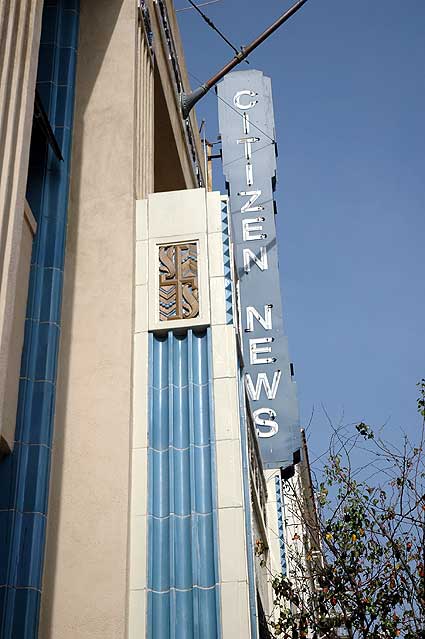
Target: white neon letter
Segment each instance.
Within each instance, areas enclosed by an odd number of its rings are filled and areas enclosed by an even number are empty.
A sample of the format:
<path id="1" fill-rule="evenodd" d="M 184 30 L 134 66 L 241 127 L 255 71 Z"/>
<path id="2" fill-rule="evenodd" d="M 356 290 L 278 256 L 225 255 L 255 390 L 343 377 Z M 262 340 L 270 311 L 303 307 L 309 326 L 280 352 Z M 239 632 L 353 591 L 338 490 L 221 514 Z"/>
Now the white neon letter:
<path id="1" fill-rule="evenodd" d="M 260 138 L 256 137 L 249 137 L 245 138 L 242 138 L 237 140 L 237 144 L 244 144 L 245 155 L 245 159 L 247 160 L 251 160 L 252 154 L 252 144 L 256 143 L 256 142 L 260 141 Z"/>
<path id="2" fill-rule="evenodd" d="M 250 259 L 259 267 L 261 271 L 268 270 L 268 266 L 267 251 L 265 247 L 260 247 L 260 257 L 257 257 L 251 250 L 247 248 L 243 250 L 244 272 L 249 273 L 251 268 Z"/>
<path id="3" fill-rule="evenodd" d="M 271 346 L 258 346 L 261 344 L 271 344 L 275 339 L 271 337 L 265 337 L 263 338 L 257 338 L 249 340 L 250 348 L 250 365 L 263 364 L 267 364 L 275 362 L 277 358 L 271 357 L 258 357 L 259 354 L 266 353 L 271 353 L 272 349 Z"/>
<path id="4" fill-rule="evenodd" d="M 236 93 L 233 99 L 234 105 L 238 108 L 242 110 L 251 109 L 257 104 L 258 100 L 252 100 L 245 104 L 241 104 L 241 96 L 246 95 L 254 98 L 257 94 L 250 90 L 241 90 Z"/>
<path id="5" fill-rule="evenodd" d="M 258 321 L 265 330 L 272 330 L 272 305 L 269 304 L 264 306 L 264 319 L 260 314 L 255 307 L 249 305 L 246 309 L 246 314 L 247 326 L 246 331 L 250 332 L 254 331 L 254 318 Z"/>
<path id="6" fill-rule="evenodd" d="M 264 206 L 261 205 L 253 206 L 258 199 L 261 195 L 262 191 L 260 190 L 255 190 L 251 191 L 242 191 L 238 193 L 238 196 L 248 196 L 249 198 L 247 202 L 241 207 L 241 213 L 256 212 L 264 210 Z"/>
<path id="7" fill-rule="evenodd" d="M 258 373 L 255 388 L 251 376 L 248 372 L 245 377 L 247 390 L 250 397 L 253 401 L 259 401 L 261 392 L 263 386 L 267 397 L 270 400 L 274 400 L 276 396 L 280 381 L 281 375 L 281 371 L 279 370 L 274 372 L 272 384 L 270 385 L 267 374 L 263 372 Z"/>
<path id="8" fill-rule="evenodd" d="M 258 234 L 253 234 L 254 231 L 262 231 L 263 228 L 261 224 L 258 224 L 258 222 L 264 222 L 266 218 L 263 217 L 253 218 L 242 220 L 243 241 L 260 240 L 264 239 L 268 236 L 264 233 Z"/>
<path id="9" fill-rule="evenodd" d="M 279 429 L 278 423 L 275 421 L 276 413 L 273 409 L 269 408 L 260 408 L 253 413 L 254 422 L 257 428 L 257 432 L 259 437 L 263 438 L 267 438 L 276 435 Z M 270 429 L 265 432 L 259 430 L 259 427 L 266 428 Z M 260 417 L 262 415 L 267 415 L 269 419 Z"/>
<path id="10" fill-rule="evenodd" d="M 253 170 L 252 164 L 249 160 L 246 165 L 246 183 L 248 187 L 250 187 L 254 185 Z"/>

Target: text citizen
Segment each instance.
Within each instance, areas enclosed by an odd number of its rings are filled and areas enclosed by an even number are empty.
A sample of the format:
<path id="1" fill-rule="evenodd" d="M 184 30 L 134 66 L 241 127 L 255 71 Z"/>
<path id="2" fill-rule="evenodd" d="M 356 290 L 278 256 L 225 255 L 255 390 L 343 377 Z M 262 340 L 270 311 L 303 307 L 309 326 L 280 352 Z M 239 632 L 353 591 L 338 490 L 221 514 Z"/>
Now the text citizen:
<path id="1" fill-rule="evenodd" d="M 268 270 L 267 245 L 262 245 L 255 251 L 250 248 L 249 242 L 267 240 L 267 234 L 262 230 L 265 217 L 261 215 L 265 208 L 261 203 L 262 189 L 255 189 L 255 172 L 253 164 L 253 148 L 262 138 L 252 135 L 251 131 L 249 110 L 254 109 L 258 102 L 258 95 L 251 90 L 239 90 L 234 96 L 233 101 L 235 107 L 242 112 L 242 136 L 235 141 L 239 145 L 243 145 L 245 161 L 245 175 L 247 190 L 239 191 L 237 195 L 243 199 L 240 208 L 242 216 L 242 236 L 244 244 L 243 253 L 244 276 L 249 277 L 252 268 L 257 268 L 262 272 Z M 250 373 L 245 374 L 247 390 L 252 401 L 264 403 L 264 396 L 269 400 L 274 400 L 278 391 L 281 378 L 281 370 L 273 370 L 276 359 L 273 355 L 273 337 L 265 333 L 273 329 L 272 304 L 266 304 L 260 312 L 253 304 L 247 304 L 243 314 L 246 332 L 254 332 L 254 322 L 258 323 L 265 332 L 264 336 L 249 338 L 249 359 L 251 365 L 270 368 L 259 369 L 254 381 Z M 276 435 L 279 429 L 276 411 L 269 407 L 263 406 L 254 411 L 253 415 L 259 437 L 266 438 Z"/>

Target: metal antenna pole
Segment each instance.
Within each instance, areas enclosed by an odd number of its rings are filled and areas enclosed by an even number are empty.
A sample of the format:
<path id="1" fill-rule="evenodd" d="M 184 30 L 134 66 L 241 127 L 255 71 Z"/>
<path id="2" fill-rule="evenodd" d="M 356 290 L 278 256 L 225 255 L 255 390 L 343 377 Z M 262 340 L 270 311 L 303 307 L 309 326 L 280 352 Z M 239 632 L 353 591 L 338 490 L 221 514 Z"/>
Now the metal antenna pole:
<path id="1" fill-rule="evenodd" d="M 271 35 L 285 22 L 301 8 L 308 0 L 299 0 L 259 36 L 247 46 L 242 48 L 240 52 L 235 55 L 224 67 L 208 80 L 194 91 L 188 94 L 183 92 L 180 97 L 182 114 L 184 119 L 187 119 L 191 110 L 198 101 L 229 72 L 242 61 Z"/>

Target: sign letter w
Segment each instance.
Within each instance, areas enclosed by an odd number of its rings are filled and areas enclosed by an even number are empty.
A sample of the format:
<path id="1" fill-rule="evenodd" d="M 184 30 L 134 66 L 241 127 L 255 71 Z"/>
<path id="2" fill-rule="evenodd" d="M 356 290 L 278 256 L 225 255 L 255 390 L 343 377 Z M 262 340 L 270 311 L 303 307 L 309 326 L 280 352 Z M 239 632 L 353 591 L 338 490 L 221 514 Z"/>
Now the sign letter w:
<path id="1" fill-rule="evenodd" d="M 270 385 L 268 377 L 266 373 L 258 373 L 255 388 L 251 376 L 248 372 L 245 377 L 247 390 L 251 399 L 254 401 L 259 401 L 261 392 L 263 386 L 267 397 L 270 400 L 274 400 L 276 396 L 281 376 L 281 371 L 279 370 L 274 372 L 272 384 Z"/>

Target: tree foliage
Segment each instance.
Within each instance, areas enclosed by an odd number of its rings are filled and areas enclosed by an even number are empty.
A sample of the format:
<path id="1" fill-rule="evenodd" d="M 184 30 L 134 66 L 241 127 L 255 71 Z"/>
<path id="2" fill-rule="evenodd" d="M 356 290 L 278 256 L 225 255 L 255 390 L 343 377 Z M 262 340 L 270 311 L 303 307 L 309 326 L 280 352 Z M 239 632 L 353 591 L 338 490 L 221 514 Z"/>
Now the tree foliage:
<path id="1" fill-rule="evenodd" d="M 414 639 L 425 637 L 425 595 L 424 552 L 425 530 L 425 469 L 423 453 L 425 410 L 425 379 L 419 383 L 418 410 L 421 426 L 416 445 L 405 436 L 401 436 L 401 444 L 397 446 L 386 441 L 363 422 L 351 428 L 334 429 L 325 463 L 317 474 L 319 479 L 314 482 L 316 507 L 313 517 L 305 511 L 306 497 L 289 482 L 285 488 L 288 492 L 286 502 L 292 505 L 294 516 L 299 518 L 299 524 L 288 549 L 288 574 L 274 576 L 272 582 L 276 609 L 269 623 L 274 637 L 282 639 L 347 637 L 351 639 L 385 639 L 395 637 Z"/>

